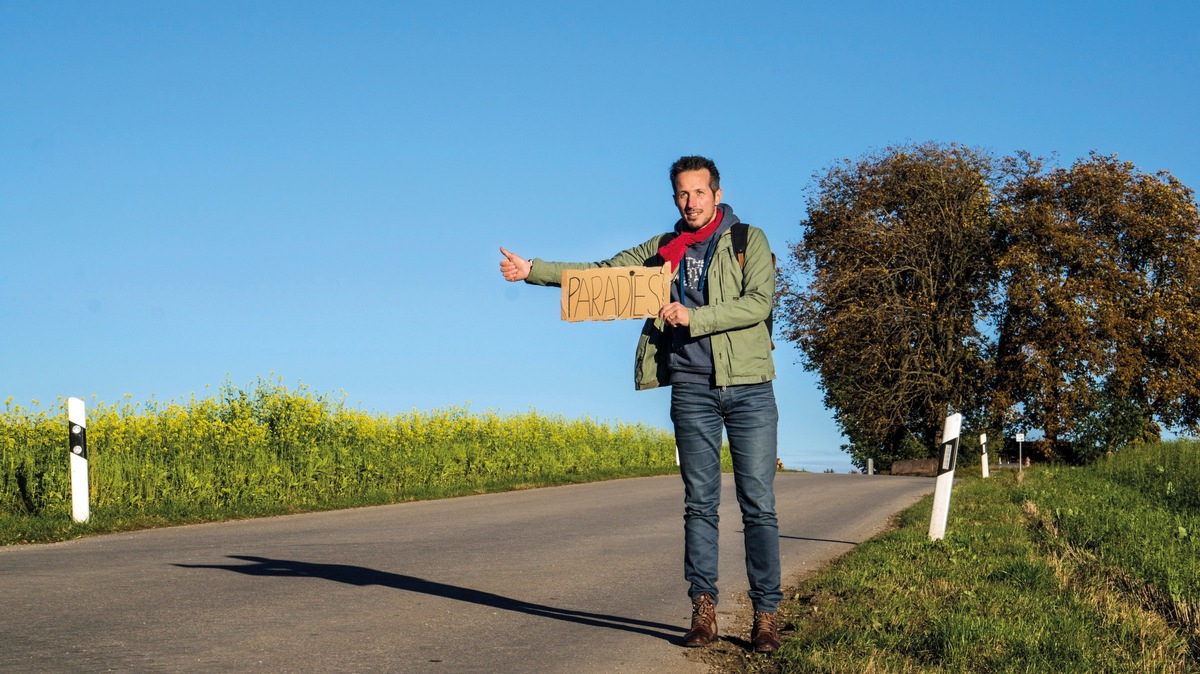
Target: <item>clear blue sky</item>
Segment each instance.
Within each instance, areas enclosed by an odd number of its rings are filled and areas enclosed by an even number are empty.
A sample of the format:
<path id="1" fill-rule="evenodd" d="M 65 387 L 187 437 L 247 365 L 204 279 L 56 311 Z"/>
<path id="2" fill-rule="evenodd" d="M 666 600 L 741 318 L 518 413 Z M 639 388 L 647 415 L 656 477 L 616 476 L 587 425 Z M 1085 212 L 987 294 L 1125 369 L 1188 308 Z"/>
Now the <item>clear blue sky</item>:
<path id="1" fill-rule="evenodd" d="M 1072 161 L 1092 150 L 1118 154 L 1147 171 L 1168 169 L 1190 186 L 1200 188 L 1200 5 L 1190 2 L 844 2 L 693 2 L 52 2 L 9 0 L 0 5 L 0 304 L 0 398 L 46 406 L 67 396 L 172 400 L 267 376 L 335 395 L 362 409 L 393 413 L 469 404 L 474 411 L 539 412 L 669 426 L 666 391 L 634 392 L 631 375 L 638 322 L 563 323 L 555 291 L 501 281 L 497 248 L 559 260 L 601 259 L 670 227 L 675 218 L 666 169 L 681 154 L 711 155 L 722 169 L 724 198 L 744 220 L 763 227 L 780 255 L 796 240 L 813 174 L 836 160 L 904 141 L 958 142 L 1004 154 L 1023 149 Z M 850 469 L 837 428 L 793 348 L 777 349 L 782 458 L 789 467 Z"/>

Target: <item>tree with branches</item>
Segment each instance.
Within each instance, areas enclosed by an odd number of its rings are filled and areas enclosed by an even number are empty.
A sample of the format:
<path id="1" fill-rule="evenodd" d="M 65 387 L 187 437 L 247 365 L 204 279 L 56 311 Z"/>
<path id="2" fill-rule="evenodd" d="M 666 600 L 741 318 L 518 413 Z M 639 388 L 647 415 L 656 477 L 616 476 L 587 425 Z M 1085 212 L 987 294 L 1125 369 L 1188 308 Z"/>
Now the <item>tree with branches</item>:
<path id="1" fill-rule="evenodd" d="M 938 443 L 941 426 L 948 411 L 974 412 L 981 401 L 987 346 L 979 318 L 991 313 L 996 279 L 994 192 L 998 186 L 994 159 L 982 152 L 959 145 L 924 144 L 888 148 L 856 160 L 839 162 L 819 177 L 816 192 L 809 197 L 803 239 L 791 249 L 792 277 L 808 277 L 807 288 L 795 282 L 785 283 L 780 296 L 785 337 L 799 345 L 806 367 L 819 373 L 826 403 L 849 442 L 845 448 L 861 469 L 871 457 L 884 468 L 897 459 L 923 457 Z"/>
<path id="2" fill-rule="evenodd" d="M 1200 429 L 1200 219 L 1193 191 L 1167 172 L 1144 174 L 1131 163 L 1094 153 L 1068 167 L 1047 169 L 1043 161 L 1024 153 L 998 161 L 986 152 L 950 143 L 894 146 L 834 165 L 819 176 L 809 198 L 802 240 L 791 248 L 789 271 L 779 289 L 783 335 L 799 346 L 806 368 L 818 372 L 826 403 L 849 442 L 845 448 L 860 469 L 870 457 L 883 469 L 896 459 L 932 457 L 946 413 L 960 411 L 979 428 L 994 431 L 1043 430 L 1049 449 L 1063 459 L 1081 462 L 1134 441 L 1157 438 L 1161 428 L 1187 432 Z"/>
<path id="3" fill-rule="evenodd" d="M 1011 424 L 1044 430 L 1049 445 L 1069 460 L 1084 461 L 1133 441 L 1158 439 L 1161 426 L 1183 431 L 1195 429 L 1200 416 L 1200 226 L 1194 193 L 1168 172 L 1145 174 L 1128 161 L 1094 153 L 1068 167 L 1042 171 L 1042 163 L 1024 154 L 1010 161 L 1012 179 L 1002 192 L 1003 252 L 998 261 L 1005 292 L 998 319 L 1000 330 L 992 380 L 997 412 Z"/>

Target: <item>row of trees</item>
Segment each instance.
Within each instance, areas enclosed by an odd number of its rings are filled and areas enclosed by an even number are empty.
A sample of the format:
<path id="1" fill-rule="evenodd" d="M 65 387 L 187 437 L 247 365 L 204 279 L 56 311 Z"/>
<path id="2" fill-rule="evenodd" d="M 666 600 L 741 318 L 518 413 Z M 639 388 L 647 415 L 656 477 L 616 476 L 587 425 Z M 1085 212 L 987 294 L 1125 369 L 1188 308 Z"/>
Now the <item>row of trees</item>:
<path id="1" fill-rule="evenodd" d="M 1129 162 L 1094 153 L 1068 167 L 1055 166 L 1025 153 L 1003 158 L 966 146 L 929 143 L 894 147 L 831 166 L 810 191 L 802 241 L 793 246 L 779 292 L 784 336 L 799 346 L 806 367 L 818 373 L 826 400 L 849 443 L 846 449 L 860 468 L 869 456 L 882 468 L 897 459 L 931 456 L 947 412 L 961 411 L 973 426 L 1001 433 L 1024 429 L 1042 429 L 1048 449 L 1066 460 L 1081 462 L 1129 442 L 1158 437 L 1161 428 L 1192 432 L 1200 422 L 1200 217 L 1193 191 L 1167 172 L 1145 174 Z"/>

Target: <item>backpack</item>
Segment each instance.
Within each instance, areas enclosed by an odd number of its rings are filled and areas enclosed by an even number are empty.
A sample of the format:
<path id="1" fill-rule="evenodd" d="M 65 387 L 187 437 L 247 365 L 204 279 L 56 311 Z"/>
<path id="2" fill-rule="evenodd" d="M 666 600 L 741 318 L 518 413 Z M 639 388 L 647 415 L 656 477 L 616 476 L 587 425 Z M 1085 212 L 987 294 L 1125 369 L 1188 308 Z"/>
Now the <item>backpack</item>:
<path id="1" fill-rule="evenodd" d="M 745 253 L 747 246 L 749 224 L 742 222 L 737 222 L 730 229 L 733 251 L 740 265 L 744 270 L 745 262 Z M 764 321 L 768 330 L 768 334 L 771 339 L 771 346 L 773 351 L 776 348 L 773 340 L 773 307 L 768 316 Z M 777 267 L 777 260 L 773 251 L 771 255 L 773 268 Z"/>

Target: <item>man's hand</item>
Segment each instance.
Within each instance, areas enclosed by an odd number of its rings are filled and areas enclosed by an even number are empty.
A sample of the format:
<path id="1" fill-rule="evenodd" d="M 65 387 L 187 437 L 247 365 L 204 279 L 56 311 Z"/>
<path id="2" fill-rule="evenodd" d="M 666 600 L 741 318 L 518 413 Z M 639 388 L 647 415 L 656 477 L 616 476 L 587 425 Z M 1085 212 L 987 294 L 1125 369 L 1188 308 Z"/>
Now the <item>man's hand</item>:
<path id="1" fill-rule="evenodd" d="M 663 307 L 659 312 L 658 317 L 669 325 L 677 327 L 688 327 L 690 324 L 690 314 L 688 309 L 678 302 L 671 302 Z"/>
<path id="2" fill-rule="evenodd" d="M 506 280 L 512 282 L 525 280 L 529 276 L 532 264 L 531 261 L 525 259 L 507 250 L 503 247 L 500 247 L 500 251 L 506 258 L 500 262 L 500 269 L 503 275 Z"/>

